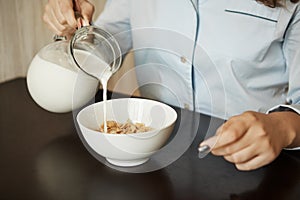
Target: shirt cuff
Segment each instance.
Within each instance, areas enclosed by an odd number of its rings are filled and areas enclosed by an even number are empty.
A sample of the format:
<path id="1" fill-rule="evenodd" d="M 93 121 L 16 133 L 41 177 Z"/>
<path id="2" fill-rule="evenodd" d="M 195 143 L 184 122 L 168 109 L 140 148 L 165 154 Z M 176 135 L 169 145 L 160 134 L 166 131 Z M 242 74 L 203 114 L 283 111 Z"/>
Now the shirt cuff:
<path id="1" fill-rule="evenodd" d="M 273 108 L 269 109 L 266 113 L 268 114 L 272 112 L 288 111 L 292 111 L 300 115 L 300 104 L 296 104 L 290 105 L 282 104 L 280 105 L 274 106 Z"/>
<path id="2" fill-rule="evenodd" d="M 287 105 L 283 104 L 282 105 L 278 105 L 270 109 L 266 112 L 268 114 L 274 112 L 287 111 L 291 111 L 296 113 L 300 115 L 300 104 Z M 284 148 L 284 150 L 300 150 L 300 147 L 296 147 L 294 148 Z"/>

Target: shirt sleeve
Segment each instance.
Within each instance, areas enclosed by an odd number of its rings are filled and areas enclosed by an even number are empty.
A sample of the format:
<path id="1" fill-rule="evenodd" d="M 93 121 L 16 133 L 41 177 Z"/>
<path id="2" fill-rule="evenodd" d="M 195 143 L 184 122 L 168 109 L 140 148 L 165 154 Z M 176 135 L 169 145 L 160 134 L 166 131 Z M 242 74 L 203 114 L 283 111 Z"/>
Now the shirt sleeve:
<path id="1" fill-rule="evenodd" d="M 298 4 L 298 6 L 289 26 L 286 31 L 284 39 L 283 47 L 283 51 L 286 62 L 286 66 L 289 74 L 289 80 L 288 78 L 289 84 L 288 91 L 286 101 L 289 105 L 278 105 L 268 110 L 267 113 L 279 111 L 292 111 L 300 115 L 300 58 L 300 9 Z M 295 148 L 285 148 L 285 150 L 300 150 L 300 146 Z"/>
<path id="2" fill-rule="evenodd" d="M 128 0 L 107 0 L 105 7 L 103 11 L 94 23 L 97 26 L 102 28 L 110 33 L 115 37 L 119 44 L 123 55 L 125 55 L 132 47 L 132 39 L 131 35 L 130 16 L 129 11 L 130 13 L 130 1 Z"/>
<path id="3" fill-rule="evenodd" d="M 290 24 L 287 29 L 285 35 L 283 45 L 283 52 L 286 64 L 286 71 L 287 69 L 289 75 L 288 78 L 288 90 L 287 94 L 286 103 L 292 105 L 289 107 L 294 109 L 292 110 L 298 110 L 299 112 L 300 96 L 300 41 L 300 10 L 299 3 L 295 13 L 291 20 Z"/>

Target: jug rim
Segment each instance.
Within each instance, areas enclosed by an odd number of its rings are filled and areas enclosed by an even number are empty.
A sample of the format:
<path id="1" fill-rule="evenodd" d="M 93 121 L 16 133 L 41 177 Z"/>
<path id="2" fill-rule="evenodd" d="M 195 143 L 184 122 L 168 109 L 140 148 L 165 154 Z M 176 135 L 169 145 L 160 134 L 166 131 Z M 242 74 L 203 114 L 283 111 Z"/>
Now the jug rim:
<path id="1" fill-rule="evenodd" d="M 109 66 L 111 66 L 111 71 L 113 75 L 120 68 L 122 61 L 122 53 L 119 45 L 116 39 L 112 34 L 101 28 L 94 25 L 90 25 L 88 26 L 84 26 L 77 30 L 73 36 L 71 38 L 69 44 L 68 52 L 71 58 L 71 59 L 75 65 L 77 67 L 86 74 L 94 78 L 99 79 L 99 77 L 97 77 L 83 69 L 78 62 L 75 57 L 74 46 L 75 48 L 76 41 L 80 38 L 85 37 L 89 34 L 93 34 L 104 39 L 110 47 L 111 51 L 113 55 L 113 59 L 112 63 L 109 63 Z"/>

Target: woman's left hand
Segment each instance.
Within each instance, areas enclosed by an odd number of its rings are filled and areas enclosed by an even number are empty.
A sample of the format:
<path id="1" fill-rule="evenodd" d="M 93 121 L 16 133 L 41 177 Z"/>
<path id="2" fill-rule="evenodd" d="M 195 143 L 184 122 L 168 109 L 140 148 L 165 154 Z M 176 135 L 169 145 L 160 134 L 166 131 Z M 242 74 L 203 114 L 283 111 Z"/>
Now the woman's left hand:
<path id="1" fill-rule="evenodd" d="M 223 156 L 228 161 L 234 163 L 239 170 L 253 170 L 268 164 L 274 160 L 280 153 L 283 148 L 289 146 L 293 141 L 296 134 L 289 124 L 289 117 L 295 117 L 296 114 L 292 112 L 276 112 L 269 114 L 258 113 L 257 112 L 248 111 L 240 115 L 232 117 L 217 130 L 217 141 L 212 150 L 213 155 Z M 201 145 L 205 144 L 205 140 Z"/>

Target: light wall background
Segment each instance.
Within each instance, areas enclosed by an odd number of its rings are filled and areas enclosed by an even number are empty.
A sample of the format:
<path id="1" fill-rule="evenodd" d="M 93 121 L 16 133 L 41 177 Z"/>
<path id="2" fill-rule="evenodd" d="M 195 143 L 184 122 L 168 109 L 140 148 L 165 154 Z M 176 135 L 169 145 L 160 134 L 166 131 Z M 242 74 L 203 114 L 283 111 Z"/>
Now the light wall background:
<path id="1" fill-rule="evenodd" d="M 47 0 L 0 0 L 0 76 L 0 83 L 21 77 L 26 77 L 27 70 L 32 59 L 37 52 L 44 46 L 52 42 L 53 33 L 49 30 L 42 20 L 42 17 Z M 109 89 L 112 90 L 118 79 L 127 71 L 131 69 L 134 65 L 132 54 L 129 54 L 125 59 L 121 68 L 111 79 L 109 82 Z M 90 0 L 95 6 L 95 10 L 94 19 L 102 12 L 106 0 Z M 132 79 L 127 83 L 134 86 L 130 87 L 136 87 L 136 80 Z M 119 88 L 119 92 L 128 93 L 126 90 L 126 86 L 123 88 Z"/>

